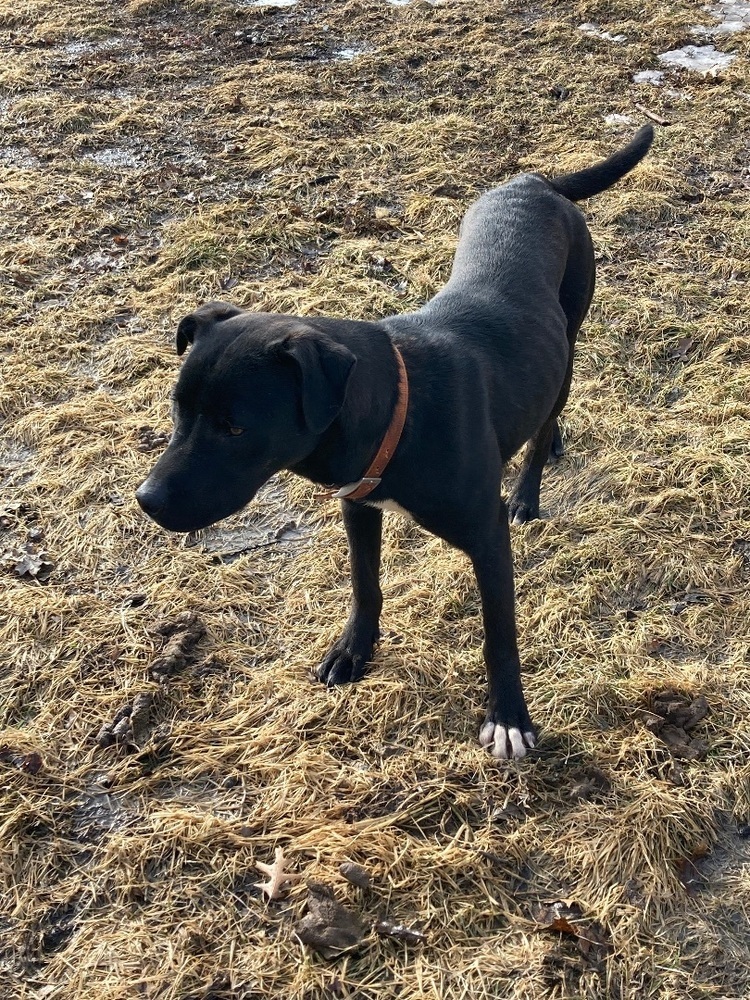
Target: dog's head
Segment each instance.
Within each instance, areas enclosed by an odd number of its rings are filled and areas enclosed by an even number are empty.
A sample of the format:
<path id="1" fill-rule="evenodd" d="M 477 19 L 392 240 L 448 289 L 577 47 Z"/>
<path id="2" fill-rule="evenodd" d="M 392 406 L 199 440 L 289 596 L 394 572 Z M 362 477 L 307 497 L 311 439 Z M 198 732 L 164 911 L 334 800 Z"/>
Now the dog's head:
<path id="1" fill-rule="evenodd" d="M 179 356 L 192 344 L 181 370 L 173 396 L 173 434 L 168 447 L 135 495 L 144 511 L 161 526 L 174 531 L 191 531 L 207 526 L 241 509 L 272 475 L 307 458 L 343 407 L 349 378 L 356 361 L 352 353 L 306 319 L 247 312 L 223 303 L 208 303 L 183 319 L 178 326 L 176 342 Z"/>

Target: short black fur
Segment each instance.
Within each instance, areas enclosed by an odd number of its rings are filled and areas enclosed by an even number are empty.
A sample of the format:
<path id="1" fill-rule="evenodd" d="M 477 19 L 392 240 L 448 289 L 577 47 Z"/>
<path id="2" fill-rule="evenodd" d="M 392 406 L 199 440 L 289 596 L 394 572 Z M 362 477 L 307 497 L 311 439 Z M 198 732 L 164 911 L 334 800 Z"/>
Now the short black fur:
<path id="1" fill-rule="evenodd" d="M 358 481 L 372 460 L 390 422 L 397 397 L 398 373 L 393 344 L 401 351 L 408 372 L 410 400 L 403 436 L 380 484 L 364 502 L 342 501 L 352 569 L 353 607 L 344 631 L 317 669 L 320 679 L 330 685 L 360 679 L 373 656 L 382 605 L 379 572 L 383 504 L 397 504 L 425 528 L 466 552 L 472 561 L 482 599 L 489 698 L 480 740 L 498 757 L 522 757 L 536 739 L 522 691 L 516 635 L 509 525 L 538 517 L 540 483 L 545 462 L 562 451 L 557 419 L 569 395 L 575 339 L 590 303 L 594 287 L 594 255 L 584 216 L 571 202 L 608 188 L 647 154 L 654 132 L 647 126 L 622 150 L 596 166 L 549 181 L 536 174 L 522 175 L 482 196 L 467 212 L 448 284 L 419 311 L 372 323 L 248 313 L 222 303 L 209 303 L 181 321 L 177 333 L 178 354 L 193 345 L 183 365 L 175 393 L 175 429 L 170 445 L 136 495 L 144 510 L 163 527 L 180 532 L 201 528 L 242 508 L 274 473 L 286 467 L 319 484 L 343 486 Z M 507 505 L 501 498 L 502 465 L 528 441 L 521 472 Z"/>

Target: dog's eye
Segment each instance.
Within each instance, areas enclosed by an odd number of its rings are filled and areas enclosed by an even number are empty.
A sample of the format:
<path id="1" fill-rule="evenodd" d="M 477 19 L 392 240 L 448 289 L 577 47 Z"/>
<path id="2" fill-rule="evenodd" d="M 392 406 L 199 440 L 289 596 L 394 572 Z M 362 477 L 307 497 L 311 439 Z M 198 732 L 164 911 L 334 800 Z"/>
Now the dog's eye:
<path id="1" fill-rule="evenodd" d="M 244 433 L 244 428 L 233 425 L 228 421 L 224 421 L 224 430 L 232 436 L 236 436 L 240 435 Z"/>

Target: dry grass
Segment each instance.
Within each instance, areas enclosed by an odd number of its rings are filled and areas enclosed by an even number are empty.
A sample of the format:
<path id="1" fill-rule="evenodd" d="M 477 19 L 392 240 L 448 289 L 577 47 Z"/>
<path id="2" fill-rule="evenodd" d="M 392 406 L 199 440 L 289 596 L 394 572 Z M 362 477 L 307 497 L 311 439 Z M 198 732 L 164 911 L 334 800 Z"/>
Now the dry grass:
<path id="1" fill-rule="evenodd" d="M 630 82 L 708 18 L 701 4 L 611 3 L 308 3 L 282 10 L 214 1 L 51 4 L 50 0 L 0 0 L 6 54 L 0 72 L 2 443 L 2 551 L 15 552 L 29 540 L 53 566 L 21 579 L 6 560 L 0 616 L 2 669 L 0 978 L 8 998 L 215 1000 L 234 998 L 744 998 L 750 988 L 748 843 L 736 832 L 750 821 L 750 488 L 747 288 L 747 32 L 716 43 L 741 55 L 718 79 L 675 73 L 658 89 Z M 326 692 L 307 677 L 344 620 L 348 597 L 345 540 L 336 509 L 316 504 L 306 483 L 283 479 L 252 509 L 189 545 L 156 529 L 137 512 L 132 492 L 155 457 L 137 449 L 168 422 L 168 391 L 177 371 L 171 334 L 180 316 L 209 296 L 270 310 L 372 317 L 417 306 L 447 275 L 459 216 L 473 195 L 519 169 L 567 170 L 608 151 L 642 121 L 635 101 L 670 119 L 647 163 L 619 188 L 587 205 L 600 261 L 598 293 L 581 341 L 572 398 L 563 419 L 568 451 L 542 487 L 546 519 L 514 532 L 520 629 L 530 711 L 544 731 L 539 756 L 520 765 L 494 763 L 475 746 L 484 690 L 478 596 L 465 558 L 393 515 L 384 552 L 385 635 L 373 674 L 355 689 Z M 261 898 L 254 861 L 271 861 L 276 845 L 307 878 L 328 883 L 370 926 L 380 914 L 426 931 L 424 945 L 368 936 L 358 950 L 330 961 L 301 946 L 291 933 L 308 893 L 302 882 L 280 903 Z M 707 699 L 711 712 L 691 733 L 705 744 L 695 759 L 676 760 L 644 713 L 664 689 Z M 159 685 L 148 669 L 165 644 L 155 625 L 196 611 L 209 631 L 186 666 Z M 154 695 L 140 745 L 99 747 L 96 734 L 141 692 Z M 573 935 L 542 929 L 538 905 L 565 899 L 602 943 L 587 950 Z M 337 871 L 349 859 L 371 872 L 373 888 L 355 889 Z M 584 20 L 628 37 L 618 45 L 576 30 Z M 302 527 L 301 538 L 273 539 L 291 518 Z M 269 541 L 228 562 L 215 554 Z M 633 124 L 607 124 L 609 114 L 631 115 Z"/>

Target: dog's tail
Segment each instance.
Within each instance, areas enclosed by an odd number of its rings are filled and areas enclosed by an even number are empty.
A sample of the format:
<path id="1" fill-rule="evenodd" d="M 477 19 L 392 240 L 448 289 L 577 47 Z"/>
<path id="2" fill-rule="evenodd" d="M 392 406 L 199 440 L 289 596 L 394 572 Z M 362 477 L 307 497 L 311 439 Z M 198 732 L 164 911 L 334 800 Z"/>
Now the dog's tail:
<path id="1" fill-rule="evenodd" d="M 550 185 L 559 193 L 574 202 L 588 198 L 605 190 L 614 184 L 642 160 L 651 146 L 654 136 L 654 131 L 652 125 L 646 125 L 640 128 L 632 140 L 623 148 L 606 159 L 588 168 L 572 173 L 549 179 Z"/>

